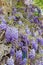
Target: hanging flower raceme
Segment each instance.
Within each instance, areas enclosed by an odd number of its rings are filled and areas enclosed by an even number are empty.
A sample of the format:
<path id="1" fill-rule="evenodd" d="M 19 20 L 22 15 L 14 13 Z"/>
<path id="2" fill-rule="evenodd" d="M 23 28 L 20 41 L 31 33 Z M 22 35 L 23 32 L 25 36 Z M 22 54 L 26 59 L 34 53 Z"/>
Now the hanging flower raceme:
<path id="1" fill-rule="evenodd" d="M 8 26 L 6 31 L 5 36 L 7 42 L 13 42 L 15 40 L 13 39 L 18 39 L 18 29 L 14 27 L 10 27 Z"/>
<path id="2" fill-rule="evenodd" d="M 26 65 L 27 63 L 27 59 L 25 57 L 20 63 L 20 65 Z"/>
<path id="3" fill-rule="evenodd" d="M 40 36 L 37 40 L 38 40 L 38 43 L 41 43 L 39 44 L 43 46 L 43 38 L 41 37 Z"/>
<path id="4" fill-rule="evenodd" d="M 19 42 L 19 47 L 22 47 L 23 46 L 23 42 Z"/>
<path id="5" fill-rule="evenodd" d="M 28 35 L 31 35 L 31 32 L 29 28 L 27 27 L 26 26 L 26 30 L 25 30 Z"/>
<path id="6" fill-rule="evenodd" d="M 16 57 L 20 56 L 19 57 L 21 56 L 22 58 L 22 51 L 20 50 L 16 52 Z"/>
<path id="7" fill-rule="evenodd" d="M 12 55 L 9 59 L 8 57 L 7 64 L 10 65 L 14 65 L 14 61 L 12 57 Z"/>
<path id="8" fill-rule="evenodd" d="M 32 40 L 32 46 L 36 51 L 38 48 L 38 41 Z"/>
<path id="9" fill-rule="evenodd" d="M 15 51 L 13 47 L 12 47 L 10 51 L 10 55 L 13 56 L 14 56 Z"/>
<path id="10" fill-rule="evenodd" d="M 22 61 L 22 50 L 18 50 L 20 51 L 16 51 L 16 60 L 20 62 Z"/>
<path id="11" fill-rule="evenodd" d="M 32 49 L 29 54 L 29 58 L 32 59 L 36 58 L 35 57 L 35 51 L 36 50 Z"/>

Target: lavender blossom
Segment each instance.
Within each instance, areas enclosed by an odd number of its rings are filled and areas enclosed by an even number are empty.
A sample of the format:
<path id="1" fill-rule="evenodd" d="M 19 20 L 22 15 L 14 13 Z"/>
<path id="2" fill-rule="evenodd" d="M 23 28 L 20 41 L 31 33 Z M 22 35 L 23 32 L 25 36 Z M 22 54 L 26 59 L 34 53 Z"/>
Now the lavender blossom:
<path id="1" fill-rule="evenodd" d="M 23 46 L 23 42 L 20 42 L 19 45 L 19 47 L 22 47 Z"/>
<path id="2" fill-rule="evenodd" d="M 12 57 L 12 55 L 9 59 L 8 57 L 7 64 L 10 65 L 14 65 L 14 61 Z"/>
<path id="3" fill-rule="evenodd" d="M 40 29 L 38 31 L 40 36 L 41 34 L 42 36 L 43 31 Z"/>
<path id="4" fill-rule="evenodd" d="M 26 30 L 25 30 L 28 35 L 31 35 L 30 29 L 27 27 L 26 26 Z"/>
<path id="5" fill-rule="evenodd" d="M 6 24 L 2 22 L 0 25 L 0 27 L 2 30 L 6 30 L 7 29 L 7 25 Z"/>
<path id="6" fill-rule="evenodd" d="M 43 47 L 43 38 L 41 37 L 40 39 L 40 37 L 36 40 L 38 40 L 38 44 L 39 42 Z"/>
<path id="7" fill-rule="evenodd" d="M 32 46 L 36 51 L 38 48 L 38 42 L 34 40 L 32 42 Z"/>
<path id="8" fill-rule="evenodd" d="M 27 63 L 27 59 L 25 57 L 20 63 L 20 65 L 26 65 Z"/>
<path id="9" fill-rule="evenodd" d="M 29 58 L 32 59 L 36 58 L 35 57 L 35 51 L 36 50 L 32 49 L 29 54 Z"/>
<path id="10" fill-rule="evenodd" d="M 13 56 L 14 56 L 14 52 L 15 52 L 14 48 L 12 47 L 10 51 L 10 55 Z"/>
<path id="11" fill-rule="evenodd" d="M 22 60 L 22 50 L 18 50 L 20 51 L 16 51 L 16 63 L 18 60 L 19 64 Z"/>
<path id="12" fill-rule="evenodd" d="M 16 58 L 21 57 L 22 59 L 22 51 L 20 50 L 16 52 Z"/>
<path id="13" fill-rule="evenodd" d="M 17 29 L 14 27 L 9 27 L 8 25 L 5 35 L 6 41 L 9 42 L 14 41 L 14 39 L 18 39 L 18 29 Z"/>

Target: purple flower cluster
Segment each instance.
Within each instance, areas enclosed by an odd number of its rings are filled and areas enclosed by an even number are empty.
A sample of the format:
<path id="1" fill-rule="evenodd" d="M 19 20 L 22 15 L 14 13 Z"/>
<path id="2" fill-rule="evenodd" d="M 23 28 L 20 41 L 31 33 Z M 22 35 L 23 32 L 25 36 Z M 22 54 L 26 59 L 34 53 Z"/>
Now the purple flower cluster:
<path id="1" fill-rule="evenodd" d="M 32 40 L 32 46 L 36 51 L 38 48 L 38 41 Z"/>
<path id="2" fill-rule="evenodd" d="M 14 27 L 10 27 L 8 26 L 6 31 L 5 36 L 7 42 L 11 42 L 15 40 L 13 39 L 18 39 L 18 29 L 17 29 Z"/>
<path id="3" fill-rule="evenodd" d="M 39 44 L 43 46 L 43 38 L 39 38 L 37 39 Z"/>
<path id="4" fill-rule="evenodd" d="M 13 39 L 18 39 L 18 29 L 12 26 L 13 27 L 8 26 L 5 20 L 6 19 L 2 19 L 2 21 L 0 25 L 0 27 L 1 29 L 7 31 L 5 33 L 5 37 L 7 42 L 11 42 L 15 40 Z"/>
<path id="5" fill-rule="evenodd" d="M 9 17 L 6 17 L 4 18 L 3 14 L 2 16 L 0 16 L 1 23 L 0 24 L 0 30 L 1 28 L 3 32 L 4 29 L 5 33 L 5 39 L 7 44 L 6 45 L 9 43 L 11 43 L 12 46 L 9 53 L 11 56 L 12 57 L 8 59 L 8 63 L 7 61 L 8 65 L 14 65 L 14 60 L 11 58 L 13 57 L 15 56 L 15 62 L 16 60 L 15 65 L 26 65 L 27 63 L 27 59 L 30 59 L 30 61 L 35 59 L 38 51 L 38 55 L 39 54 L 42 52 L 43 55 L 43 50 L 40 51 L 40 47 L 42 50 L 43 46 L 43 26 L 39 26 L 42 25 L 41 21 L 39 20 L 41 13 L 40 9 L 37 7 L 31 4 L 30 5 L 25 7 L 28 7 L 25 9 L 27 9 L 25 13 L 21 14 L 23 13 L 19 12 L 19 9 L 13 8 L 12 11 L 11 15 L 12 13 L 11 17 L 9 14 Z M 24 33 L 20 32 L 19 29 L 19 28 L 23 28 L 25 30 L 21 30 L 24 31 Z M 12 20 L 14 24 L 15 22 L 15 26 L 12 24 L 11 23 L 11 27 L 9 24 L 10 20 L 12 22 Z M 29 21 L 31 21 L 27 23 L 26 21 L 26 24 L 24 20 Z M 7 19 L 8 23 L 7 25 L 7 23 L 5 18 L 7 18 L 8 20 Z M 20 11 L 23 10 L 24 11 L 25 6 L 22 10 L 21 8 Z M 20 0 L 17 1 L 19 2 Z M 26 18 L 25 16 L 26 13 Z M 23 20 L 21 19 L 24 18 Z M 17 29 L 16 26 L 18 27 Z M 1 9 L 0 11 L 1 13 Z M 31 22 L 33 23 L 30 23 Z"/>
<path id="6" fill-rule="evenodd" d="M 27 27 L 26 26 L 26 30 L 25 30 L 28 35 L 31 35 L 31 32 L 29 28 Z"/>
<path id="7" fill-rule="evenodd" d="M 14 56 L 15 51 L 13 47 L 10 49 L 10 55 L 13 56 Z"/>
<path id="8" fill-rule="evenodd" d="M 33 49 L 30 51 L 29 58 L 34 59 L 35 57 L 35 50 Z"/>

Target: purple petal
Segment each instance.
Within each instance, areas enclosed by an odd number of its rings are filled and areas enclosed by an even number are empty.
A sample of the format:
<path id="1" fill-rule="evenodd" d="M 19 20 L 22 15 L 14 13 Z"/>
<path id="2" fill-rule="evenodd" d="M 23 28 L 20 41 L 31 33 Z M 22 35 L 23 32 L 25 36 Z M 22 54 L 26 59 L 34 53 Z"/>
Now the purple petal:
<path id="1" fill-rule="evenodd" d="M 5 23 L 1 23 L 0 26 L 1 29 L 2 27 L 2 30 L 6 30 L 7 26 Z"/>
<path id="2" fill-rule="evenodd" d="M 14 55 L 14 48 L 11 48 L 10 53 L 13 57 Z"/>

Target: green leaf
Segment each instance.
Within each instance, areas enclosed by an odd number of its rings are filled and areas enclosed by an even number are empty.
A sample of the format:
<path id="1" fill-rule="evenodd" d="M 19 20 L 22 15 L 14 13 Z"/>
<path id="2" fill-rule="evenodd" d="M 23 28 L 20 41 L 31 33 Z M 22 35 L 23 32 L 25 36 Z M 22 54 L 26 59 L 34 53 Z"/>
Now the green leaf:
<path id="1" fill-rule="evenodd" d="M 38 1 L 34 0 L 33 0 L 34 4 L 35 4 L 41 8 L 42 10 L 43 8 L 43 0 L 36 0 Z"/>

